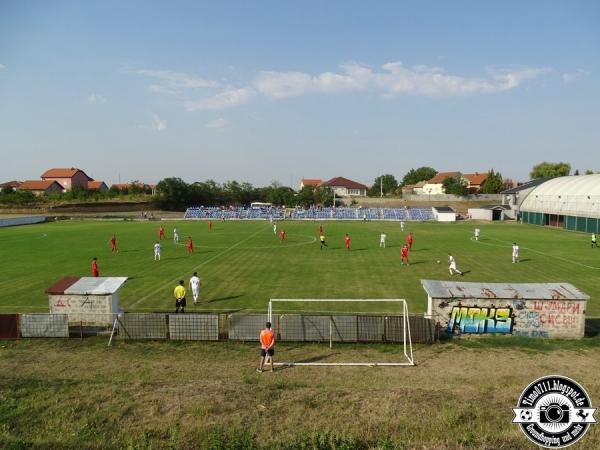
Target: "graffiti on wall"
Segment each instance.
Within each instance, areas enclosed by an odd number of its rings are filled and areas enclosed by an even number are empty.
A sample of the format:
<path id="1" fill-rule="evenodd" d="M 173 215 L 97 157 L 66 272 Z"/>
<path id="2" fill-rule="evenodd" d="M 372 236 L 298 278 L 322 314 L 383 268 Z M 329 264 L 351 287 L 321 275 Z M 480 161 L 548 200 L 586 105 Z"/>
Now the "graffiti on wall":
<path id="1" fill-rule="evenodd" d="M 447 332 L 452 333 L 457 332 L 475 334 L 501 334 L 511 333 L 513 328 L 513 309 L 510 307 L 490 307 L 464 306 L 458 305 L 451 309 Z"/>

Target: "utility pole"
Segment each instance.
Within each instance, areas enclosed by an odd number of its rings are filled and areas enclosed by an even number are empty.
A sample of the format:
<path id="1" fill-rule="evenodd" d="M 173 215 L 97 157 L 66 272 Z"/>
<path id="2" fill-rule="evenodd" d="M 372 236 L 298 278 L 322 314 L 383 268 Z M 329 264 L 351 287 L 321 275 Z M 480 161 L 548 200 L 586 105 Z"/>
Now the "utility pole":
<path id="1" fill-rule="evenodd" d="M 383 176 L 381 176 L 380 179 L 380 197 L 383 197 Z"/>

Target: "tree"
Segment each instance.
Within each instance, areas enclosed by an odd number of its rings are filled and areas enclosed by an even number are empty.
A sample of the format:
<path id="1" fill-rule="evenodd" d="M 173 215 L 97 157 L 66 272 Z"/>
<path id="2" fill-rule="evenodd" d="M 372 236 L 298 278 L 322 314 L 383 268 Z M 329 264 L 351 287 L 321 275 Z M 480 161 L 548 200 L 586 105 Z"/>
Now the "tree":
<path id="1" fill-rule="evenodd" d="M 165 209 L 182 209 L 187 206 L 190 198 L 190 186 L 180 178 L 173 177 L 162 180 L 157 184 L 156 191 L 156 199 L 159 206 Z"/>
<path id="2" fill-rule="evenodd" d="M 435 176 L 438 172 L 433 168 L 424 166 L 416 169 L 411 169 L 404 177 L 402 181 L 401 186 L 411 185 L 416 184 L 421 181 L 425 181 L 429 180 Z"/>
<path id="3" fill-rule="evenodd" d="M 394 176 L 390 174 L 386 174 L 378 177 L 374 179 L 373 186 L 369 189 L 368 194 L 370 196 L 379 196 L 382 191 L 384 195 L 393 194 L 397 190 L 398 186 L 398 182 Z"/>
<path id="4" fill-rule="evenodd" d="M 502 176 L 500 172 L 495 172 L 492 168 L 488 173 L 488 175 L 481 188 L 481 192 L 485 194 L 496 194 L 501 192 L 504 190 L 505 186 Z"/>
<path id="5" fill-rule="evenodd" d="M 555 163 L 547 162 L 543 162 L 534 166 L 531 171 L 530 175 L 532 179 L 541 178 L 549 179 L 552 178 L 569 175 L 571 168 L 570 164 L 563 162 Z"/>
<path id="6" fill-rule="evenodd" d="M 463 179 L 461 173 L 453 177 L 446 177 L 442 183 L 443 189 L 446 194 L 451 194 L 461 196 L 468 195 L 468 186 L 467 182 Z"/>
<path id="7" fill-rule="evenodd" d="M 589 175 L 594 174 L 593 170 L 588 169 L 588 170 L 585 171 L 585 175 Z"/>

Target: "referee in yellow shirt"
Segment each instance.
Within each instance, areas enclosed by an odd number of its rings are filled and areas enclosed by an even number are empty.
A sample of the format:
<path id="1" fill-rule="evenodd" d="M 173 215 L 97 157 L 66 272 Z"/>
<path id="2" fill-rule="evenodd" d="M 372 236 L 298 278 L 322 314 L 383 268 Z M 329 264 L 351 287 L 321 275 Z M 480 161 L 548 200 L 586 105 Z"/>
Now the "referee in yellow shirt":
<path id="1" fill-rule="evenodd" d="M 186 305 L 186 300 L 185 296 L 186 294 L 186 290 L 184 286 L 184 280 L 180 280 L 178 285 L 174 288 L 174 294 L 176 305 L 176 313 L 180 313 L 178 312 L 184 313 L 184 309 Z"/>

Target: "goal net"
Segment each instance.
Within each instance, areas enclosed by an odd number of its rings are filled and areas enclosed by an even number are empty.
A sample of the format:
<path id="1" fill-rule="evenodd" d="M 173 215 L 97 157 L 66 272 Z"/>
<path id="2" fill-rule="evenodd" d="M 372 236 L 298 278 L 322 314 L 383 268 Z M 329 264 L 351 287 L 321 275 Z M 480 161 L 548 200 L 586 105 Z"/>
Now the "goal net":
<path id="1" fill-rule="evenodd" d="M 278 342 L 315 342 L 328 343 L 330 354 L 337 343 L 389 343 L 402 345 L 402 356 L 396 361 L 372 361 L 366 360 L 331 362 L 324 360 L 333 355 L 324 355 L 314 358 L 284 362 L 276 362 L 275 365 L 290 366 L 415 366 L 413 353 L 408 307 L 405 299 L 270 299 L 268 306 L 268 319 L 271 323 Z M 350 352 L 363 354 L 366 352 Z M 275 360 L 279 358 L 278 353 Z"/>

